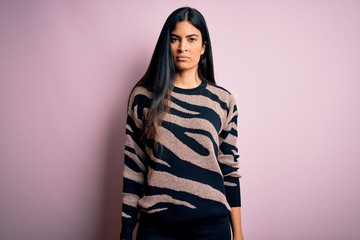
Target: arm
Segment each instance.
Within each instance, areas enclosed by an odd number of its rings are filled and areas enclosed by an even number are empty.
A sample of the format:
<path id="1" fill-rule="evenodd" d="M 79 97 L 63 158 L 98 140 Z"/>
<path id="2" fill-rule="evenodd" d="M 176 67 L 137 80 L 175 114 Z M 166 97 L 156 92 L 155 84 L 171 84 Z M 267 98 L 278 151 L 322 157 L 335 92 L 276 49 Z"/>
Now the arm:
<path id="1" fill-rule="evenodd" d="M 244 238 L 242 230 L 241 215 L 240 179 L 239 180 L 240 176 L 238 172 L 239 166 L 238 158 L 237 139 L 237 120 L 238 114 L 235 100 L 232 96 L 229 101 L 229 106 L 227 118 L 219 137 L 220 141 L 220 147 L 219 160 L 223 175 L 224 175 L 224 181 L 226 193 L 227 200 L 231 208 L 230 216 L 233 233 L 234 240 L 243 240 Z"/>
<path id="2" fill-rule="evenodd" d="M 130 97 L 129 101 L 128 114 L 126 126 L 126 137 L 124 157 L 123 186 L 122 222 L 122 227 L 120 235 L 120 239 L 132 240 L 133 231 L 137 223 L 138 215 L 137 203 L 142 194 L 143 186 L 145 177 L 146 167 L 145 160 L 146 158 L 144 149 L 145 149 L 144 145 L 141 140 L 141 135 L 143 126 L 142 115 L 145 101 L 146 104 L 146 96 L 140 94 L 136 94 L 133 92 Z"/>
<path id="3" fill-rule="evenodd" d="M 232 208 L 231 209 L 231 215 L 230 213 L 231 220 L 231 224 L 233 232 L 233 240 L 243 240 L 244 238 L 242 229 L 241 216 L 241 207 L 234 207 Z"/>

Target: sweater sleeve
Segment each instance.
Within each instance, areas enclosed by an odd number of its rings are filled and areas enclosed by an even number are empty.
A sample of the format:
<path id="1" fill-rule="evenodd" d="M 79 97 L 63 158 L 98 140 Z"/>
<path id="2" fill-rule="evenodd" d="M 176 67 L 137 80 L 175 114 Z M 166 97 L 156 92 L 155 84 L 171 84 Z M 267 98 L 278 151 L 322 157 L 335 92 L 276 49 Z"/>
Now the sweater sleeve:
<path id="1" fill-rule="evenodd" d="M 237 207 L 241 206 L 240 187 L 240 175 L 238 171 L 239 165 L 238 158 L 239 158 L 237 146 L 237 120 L 238 114 L 236 102 L 234 97 L 231 94 L 228 103 L 228 107 L 227 116 L 222 129 L 219 136 L 219 161 L 223 176 L 224 176 L 224 181 L 227 201 L 231 207 Z"/>
<path id="2" fill-rule="evenodd" d="M 126 133 L 124 161 L 123 182 L 123 193 L 122 216 L 122 227 L 120 237 L 128 240 L 132 239 L 132 233 L 137 223 L 138 215 L 137 203 L 142 194 L 146 169 L 145 164 L 146 157 L 144 144 L 141 143 L 141 134 L 143 126 L 142 116 L 144 112 L 144 103 L 146 103 L 146 96 L 139 94 L 137 94 L 133 91 L 129 98 L 128 111 L 126 126 Z"/>

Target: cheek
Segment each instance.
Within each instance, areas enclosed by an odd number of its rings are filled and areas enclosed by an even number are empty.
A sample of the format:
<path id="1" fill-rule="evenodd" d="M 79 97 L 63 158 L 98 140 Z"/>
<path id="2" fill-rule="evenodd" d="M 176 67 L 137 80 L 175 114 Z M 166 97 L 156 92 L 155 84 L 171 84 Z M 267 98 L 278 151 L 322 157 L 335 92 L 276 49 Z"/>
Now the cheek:
<path id="1" fill-rule="evenodd" d="M 174 45 L 169 46 L 171 47 L 171 51 L 174 55 L 175 52 L 175 48 Z"/>
<path id="2" fill-rule="evenodd" d="M 196 57 L 200 58 L 203 52 L 203 50 L 201 46 L 199 47 L 197 47 L 195 52 L 194 50 L 194 53 L 198 56 Z"/>
<path id="3" fill-rule="evenodd" d="M 171 44 L 170 48 L 171 46 L 171 50 L 174 56 L 175 52 L 176 53 L 178 48 L 177 48 L 176 44 Z"/>

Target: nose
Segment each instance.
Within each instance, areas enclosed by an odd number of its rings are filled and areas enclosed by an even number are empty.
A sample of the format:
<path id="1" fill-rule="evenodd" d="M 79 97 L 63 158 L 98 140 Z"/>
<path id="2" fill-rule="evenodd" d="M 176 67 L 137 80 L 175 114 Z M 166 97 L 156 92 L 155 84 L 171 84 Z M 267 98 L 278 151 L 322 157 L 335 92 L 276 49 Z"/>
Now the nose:
<path id="1" fill-rule="evenodd" d="M 183 52 L 188 51 L 188 43 L 187 45 L 186 41 L 183 40 L 179 42 L 178 51 L 179 52 Z"/>

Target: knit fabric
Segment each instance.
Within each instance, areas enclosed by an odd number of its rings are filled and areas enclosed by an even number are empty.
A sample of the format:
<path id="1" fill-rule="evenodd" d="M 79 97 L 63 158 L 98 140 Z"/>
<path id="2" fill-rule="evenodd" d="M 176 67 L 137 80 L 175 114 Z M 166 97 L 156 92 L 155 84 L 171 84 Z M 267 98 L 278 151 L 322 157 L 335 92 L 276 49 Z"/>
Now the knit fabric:
<path id="1" fill-rule="evenodd" d="M 232 207 L 241 206 L 238 166 L 237 135 L 237 118 L 238 114 L 235 99 L 228 91 L 223 88 L 203 81 L 199 86 L 193 89 L 182 89 L 174 87 L 171 93 L 170 111 L 163 116 L 156 140 L 159 146 L 155 150 L 141 141 L 144 125 L 144 119 L 151 104 L 152 94 L 142 86 L 135 87 L 130 96 L 126 129 L 125 159 L 123 187 L 122 228 L 121 236 L 125 239 L 130 239 L 134 228 L 137 222 L 139 213 L 148 218 L 175 223 L 181 223 L 228 215 Z"/>

